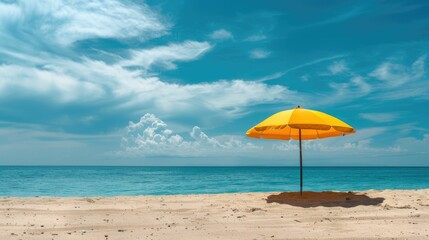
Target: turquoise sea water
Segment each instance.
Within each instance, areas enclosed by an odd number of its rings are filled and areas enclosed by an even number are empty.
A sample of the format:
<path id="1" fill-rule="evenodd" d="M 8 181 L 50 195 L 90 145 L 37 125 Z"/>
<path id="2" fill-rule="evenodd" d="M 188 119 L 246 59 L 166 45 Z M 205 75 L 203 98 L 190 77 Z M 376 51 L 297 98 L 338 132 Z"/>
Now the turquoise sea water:
<path id="1" fill-rule="evenodd" d="M 0 196 L 103 196 L 126 195 L 153 195 L 250 192 L 293 191 L 299 191 L 299 168 L 295 167 L 22 167 L 0 166 Z M 429 167 L 304 167 L 304 191 L 338 190 L 340 191 L 378 189 L 416 189 L 429 188 Z"/>

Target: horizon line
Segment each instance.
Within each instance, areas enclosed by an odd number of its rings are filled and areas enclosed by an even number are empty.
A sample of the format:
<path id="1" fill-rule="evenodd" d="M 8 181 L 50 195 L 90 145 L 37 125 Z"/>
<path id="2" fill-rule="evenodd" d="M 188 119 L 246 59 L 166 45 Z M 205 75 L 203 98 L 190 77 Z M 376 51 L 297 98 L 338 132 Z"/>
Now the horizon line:
<path id="1" fill-rule="evenodd" d="M 273 165 L 0 165 L 0 167 L 208 167 L 206 168 L 213 167 L 232 167 L 230 168 L 239 167 L 265 167 L 270 168 L 274 167 L 278 168 L 285 167 L 295 167 L 299 168 L 299 166 L 295 166 Z M 354 166 L 335 165 L 329 166 L 323 166 L 311 165 L 309 166 L 303 166 L 304 168 L 313 167 L 322 167 L 326 168 L 333 167 L 339 168 L 344 167 L 349 167 L 353 168 L 362 167 L 375 167 L 373 168 L 389 167 L 393 168 L 400 167 L 417 168 L 421 167 L 425 168 L 429 168 L 429 166 L 408 166 L 404 165 L 404 166 L 400 165 L 392 166 L 368 166 L 366 165 L 358 166 L 352 165 Z"/>

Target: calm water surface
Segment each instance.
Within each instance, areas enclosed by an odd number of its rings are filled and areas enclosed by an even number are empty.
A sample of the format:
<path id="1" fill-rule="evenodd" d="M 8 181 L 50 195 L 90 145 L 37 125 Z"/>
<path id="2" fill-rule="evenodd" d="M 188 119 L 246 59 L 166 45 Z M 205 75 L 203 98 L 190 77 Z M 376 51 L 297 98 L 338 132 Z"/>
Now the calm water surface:
<path id="1" fill-rule="evenodd" d="M 154 195 L 224 193 L 245 192 L 294 191 L 299 191 L 299 168 L 295 167 L 22 167 L 0 166 L 0 196 L 103 196 L 126 195 Z M 341 191 L 377 189 L 416 189 L 429 188 L 429 168 L 424 167 L 304 167 L 304 190 L 309 191 L 337 190 Z"/>

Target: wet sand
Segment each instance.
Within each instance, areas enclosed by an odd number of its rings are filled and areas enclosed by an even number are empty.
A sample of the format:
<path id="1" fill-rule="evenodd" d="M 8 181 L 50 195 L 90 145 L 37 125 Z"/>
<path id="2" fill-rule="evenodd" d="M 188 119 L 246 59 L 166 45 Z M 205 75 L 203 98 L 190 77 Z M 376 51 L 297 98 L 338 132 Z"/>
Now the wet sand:
<path id="1" fill-rule="evenodd" d="M 120 197 L 64 198 L 41 197 L 21 198 L 0 197 L 0 240 L 35 239 L 161 239 L 334 239 L 429 239 L 429 189 L 423 190 L 394 190 L 345 193 L 337 192 L 305 193 L 302 199 L 298 193 L 251 193 L 229 194 Z"/>

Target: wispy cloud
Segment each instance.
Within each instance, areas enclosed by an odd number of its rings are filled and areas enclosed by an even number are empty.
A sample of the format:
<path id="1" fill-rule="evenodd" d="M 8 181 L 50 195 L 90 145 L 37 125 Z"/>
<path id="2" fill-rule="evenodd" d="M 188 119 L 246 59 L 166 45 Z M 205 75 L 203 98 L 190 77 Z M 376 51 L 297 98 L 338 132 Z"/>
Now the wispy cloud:
<path id="1" fill-rule="evenodd" d="M 335 56 L 321 58 L 308 62 L 301 64 L 298 65 L 290 68 L 284 71 L 286 73 L 299 69 L 310 66 L 320 63 L 344 57 L 348 55 L 333 55 Z"/>
<path id="2" fill-rule="evenodd" d="M 261 41 L 267 39 L 267 36 L 263 34 L 256 34 L 252 35 L 248 37 L 245 39 L 243 40 L 245 41 L 252 42 L 256 42 Z"/>
<path id="3" fill-rule="evenodd" d="M 233 37 L 232 33 L 224 29 L 220 29 L 216 30 L 209 35 L 210 38 L 216 40 L 223 40 L 232 39 Z"/>
<path id="4" fill-rule="evenodd" d="M 364 8 L 361 7 L 357 7 L 347 11 L 341 11 L 341 13 L 332 17 L 327 18 L 319 21 L 299 27 L 294 28 L 296 29 L 302 29 L 315 27 L 342 22 L 346 21 L 350 19 L 354 18 L 367 12 L 368 11 Z"/>
<path id="5" fill-rule="evenodd" d="M 130 50 L 130 58 L 124 60 L 118 63 L 119 65 L 124 66 L 137 66 L 147 70 L 151 67 L 156 65 L 170 70 L 176 68 L 174 62 L 179 61 L 187 61 L 194 60 L 201 56 L 210 50 L 212 47 L 208 42 L 186 41 L 182 43 L 173 43 L 166 46 L 160 46 L 149 49 L 135 50 Z"/>
<path id="6" fill-rule="evenodd" d="M 249 52 L 250 57 L 254 59 L 264 59 L 268 57 L 271 53 L 271 52 L 266 50 L 260 49 L 254 49 Z"/>
<path id="7" fill-rule="evenodd" d="M 256 82 L 262 82 L 278 79 L 284 76 L 284 73 L 282 72 L 278 72 L 276 73 L 264 76 L 260 78 L 253 80 Z"/>
<path id="8" fill-rule="evenodd" d="M 207 118 L 206 120 L 219 118 L 224 119 L 234 119 L 240 117 L 247 111 L 249 107 L 264 103 L 271 103 L 295 101 L 300 98 L 296 93 L 285 87 L 276 85 L 271 86 L 260 82 L 252 82 L 240 80 L 234 80 L 230 81 L 219 81 L 211 83 L 193 84 L 186 85 L 168 84 L 159 81 L 149 82 L 149 85 L 137 83 L 133 88 L 136 92 L 132 100 L 126 102 L 123 106 L 132 107 L 142 106 L 143 103 L 152 103 L 149 111 L 167 114 L 187 114 L 198 119 Z M 265 93 L 270 91 L 270 95 Z"/>
<path id="9" fill-rule="evenodd" d="M 345 80 L 341 77 L 336 80 L 329 83 L 332 92 L 323 93 L 322 96 L 330 96 L 317 103 L 324 105 L 329 105 L 341 103 L 350 102 L 360 98 L 371 99 L 396 100 L 401 99 L 414 98 L 429 99 L 429 81 L 427 81 L 425 74 L 425 62 L 426 56 L 421 56 L 409 66 L 390 61 L 386 61 L 381 64 L 372 71 L 363 75 L 358 74 L 354 71 L 341 63 L 341 61 L 335 63 L 327 69 L 332 68 L 331 74 L 343 72 L 347 71 L 349 73 L 345 76 L 349 80 Z M 366 115 L 368 120 L 371 115 Z M 379 116 L 381 120 L 383 116 Z"/>
<path id="10" fill-rule="evenodd" d="M 336 61 L 332 64 L 329 67 L 328 65 L 328 69 L 330 73 L 330 74 L 335 75 L 342 73 L 348 70 L 348 68 L 344 60 L 339 60 L 341 61 Z"/>
<path id="11" fill-rule="evenodd" d="M 160 77 L 157 71 L 175 69 L 180 62 L 197 60 L 213 48 L 209 42 L 191 40 L 146 48 L 134 48 L 118 53 L 109 53 L 109 59 L 104 61 L 81 55 L 72 44 L 79 41 L 94 38 L 112 38 L 118 40 L 129 37 L 137 41 L 168 33 L 168 25 L 157 14 L 144 4 L 134 7 L 132 2 L 98 1 L 79 4 L 72 2 L 57 2 L 45 8 L 39 2 L 32 4 L 25 2 L 0 3 L 0 7 L 6 11 L 0 11 L 0 18 L 6 20 L 0 22 L 0 33 L 3 38 L 0 42 L 0 56 L 7 60 L 0 65 L 0 100 L 14 110 L 12 102 L 31 101 L 33 108 L 42 107 L 49 116 L 32 116 L 36 118 L 51 118 L 47 121 L 61 118 L 68 108 L 83 107 L 85 111 L 73 112 L 75 119 L 85 118 L 89 114 L 84 112 L 89 110 L 94 117 L 103 118 L 103 114 L 108 114 L 112 118 L 124 118 L 123 114 L 113 114 L 126 111 L 127 116 L 132 117 L 143 112 L 151 112 L 164 116 L 187 114 L 202 122 L 220 122 L 226 119 L 235 119 L 248 113 L 250 107 L 260 104 L 294 101 L 298 96 L 286 87 L 242 79 L 220 80 L 206 83 L 203 78 L 197 83 L 178 84 L 169 82 Z M 232 37 L 228 31 L 216 31 L 213 36 L 219 38 Z M 98 21 L 87 23 L 86 18 L 88 14 L 93 14 Z M 29 34 L 30 41 L 22 41 L 20 34 L 24 33 Z M 16 28 L 14 32 L 9 32 L 12 26 Z M 53 109 L 62 106 L 60 112 Z"/>
<path id="12" fill-rule="evenodd" d="M 389 129 L 380 127 L 376 128 L 359 129 L 356 134 L 351 135 L 344 137 L 332 138 L 321 140 L 308 141 L 304 141 L 303 145 L 303 149 L 307 151 L 307 153 L 319 153 L 321 152 L 334 153 L 343 152 L 340 154 L 372 154 L 381 152 L 395 154 L 399 152 L 403 152 L 408 150 L 402 148 L 397 144 L 385 147 L 376 147 L 372 145 L 373 141 L 379 137 L 383 133 Z M 286 142 L 277 143 L 273 144 L 273 149 L 281 151 L 295 151 L 299 149 L 296 141 L 284 141 Z"/>
<path id="13" fill-rule="evenodd" d="M 300 79 L 301 81 L 306 82 L 309 80 L 309 75 L 307 74 L 305 74 L 301 76 Z"/>
<path id="14" fill-rule="evenodd" d="M 365 9 L 361 7 L 357 7 L 347 11 L 342 11 L 341 14 L 337 15 L 333 17 L 319 22 L 312 25 L 312 27 L 317 26 L 335 23 L 342 22 L 351 19 L 355 17 L 363 14 L 367 12 L 367 9 Z"/>
<path id="15" fill-rule="evenodd" d="M 337 104 L 341 102 L 345 102 L 357 99 L 368 95 L 373 91 L 373 87 L 368 83 L 364 77 L 357 75 L 350 77 L 349 81 L 343 82 L 333 82 L 329 83 L 330 88 L 333 91 L 325 94 L 330 97 L 319 100 L 318 104 L 324 105 L 328 105 Z"/>
<path id="16" fill-rule="evenodd" d="M 86 59 L 81 63 L 63 59 L 57 60 L 56 64 L 47 65 L 43 68 L 33 67 L 23 67 L 15 65 L 0 65 L 0 71 L 3 77 L 0 83 L 1 98 L 5 101 L 32 99 L 50 99 L 58 104 L 68 103 L 79 104 L 85 103 L 85 108 L 94 108 L 94 114 L 99 114 L 105 107 L 113 111 L 122 111 L 126 109 L 131 113 L 136 110 L 154 112 L 158 114 L 189 114 L 197 119 L 234 119 L 246 113 L 249 107 L 264 103 L 293 102 L 300 98 L 295 91 L 291 91 L 287 87 L 276 85 L 269 85 L 262 82 L 238 80 L 222 80 L 209 83 L 183 84 L 175 84 L 162 81 L 159 77 L 153 76 L 144 77 L 139 69 L 127 69 L 115 64 L 111 65 L 100 61 Z"/>
<path id="17" fill-rule="evenodd" d="M 429 150 L 428 152 L 427 146 L 429 146 L 429 134 L 423 134 L 423 135 L 421 139 L 413 137 L 409 137 L 398 139 L 397 144 L 407 149 L 408 149 L 410 153 L 420 155 L 429 155 Z M 426 158 L 426 162 L 427 160 L 429 158 Z"/>
<path id="18" fill-rule="evenodd" d="M 376 69 L 369 75 L 374 77 L 384 82 L 387 87 L 392 88 L 398 87 L 409 82 L 417 80 L 424 76 L 424 67 L 426 56 L 421 56 L 409 67 L 400 64 L 389 62 L 384 62 Z"/>
<path id="19" fill-rule="evenodd" d="M 381 123 L 390 122 L 398 118 L 398 116 L 397 114 L 389 113 L 361 113 L 359 116 L 362 118 L 375 122 Z"/>
<path id="20" fill-rule="evenodd" d="M 308 62 L 301 64 L 285 70 L 286 71 L 283 71 L 268 75 L 256 80 L 257 81 L 268 81 L 277 79 L 284 76 L 285 75 L 290 72 L 303 68 L 318 64 L 323 62 L 330 61 L 336 59 L 345 57 L 347 55 L 336 55 L 329 57 L 321 58 Z M 309 80 L 309 76 L 310 75 L 306 74 L 300 77 L 300 79 L 305 82 Z"/>
<path id="21" fill-rule="evenodd" d="M 80 81 L 74 77 L 69 75 L 64 75 L 59 69 L 42 69 L 12 65 L 0 65 L 0 75 L 2 79 L 0 81 L 0 99 L 11 99 L 35 97 L 45 98 L 47 97 L 56 99 L 56 103 L 79 102 L 89 102 L 104 96 L 104 91 L 102 87 L 92 82 L 84 81 Z"/>
<path id="22" fill-rule="evenodd" d="M 133 4 L 130 2 L 126 2 L 104 0 L 88 1 L 63 1 L 50 0 L 46 1 L 19 1 L 7 3 L 0 3 L 0 27 L 3 31 L 8 29 L 12 30 L 18 26 L 23 31 L 33 37 L 32 44 L 43 44 L 47 42 L 56 43 L 60 45 L 69 45 L 77 41 L 94 38 L 123 38 L 138 37 L 143 40 L 159 36 L 165 34 L 169 27 L 167 23 L 161 19 L 161 17 L 151 10 L 144 4 Z"/>
<path id="23" fill-rule="evenodd" d="M 422 98 L 429 98 L 429 82 L 425 76 L 425 65 L 426 55 L 420 57 L 409 66 L 388 61 L 383 63 L 368 75 L 380 81 L 376 85 L 380 91 L 376 98 L 380 99 L 391 100 L 411 98 L 421 97 Z"/>

